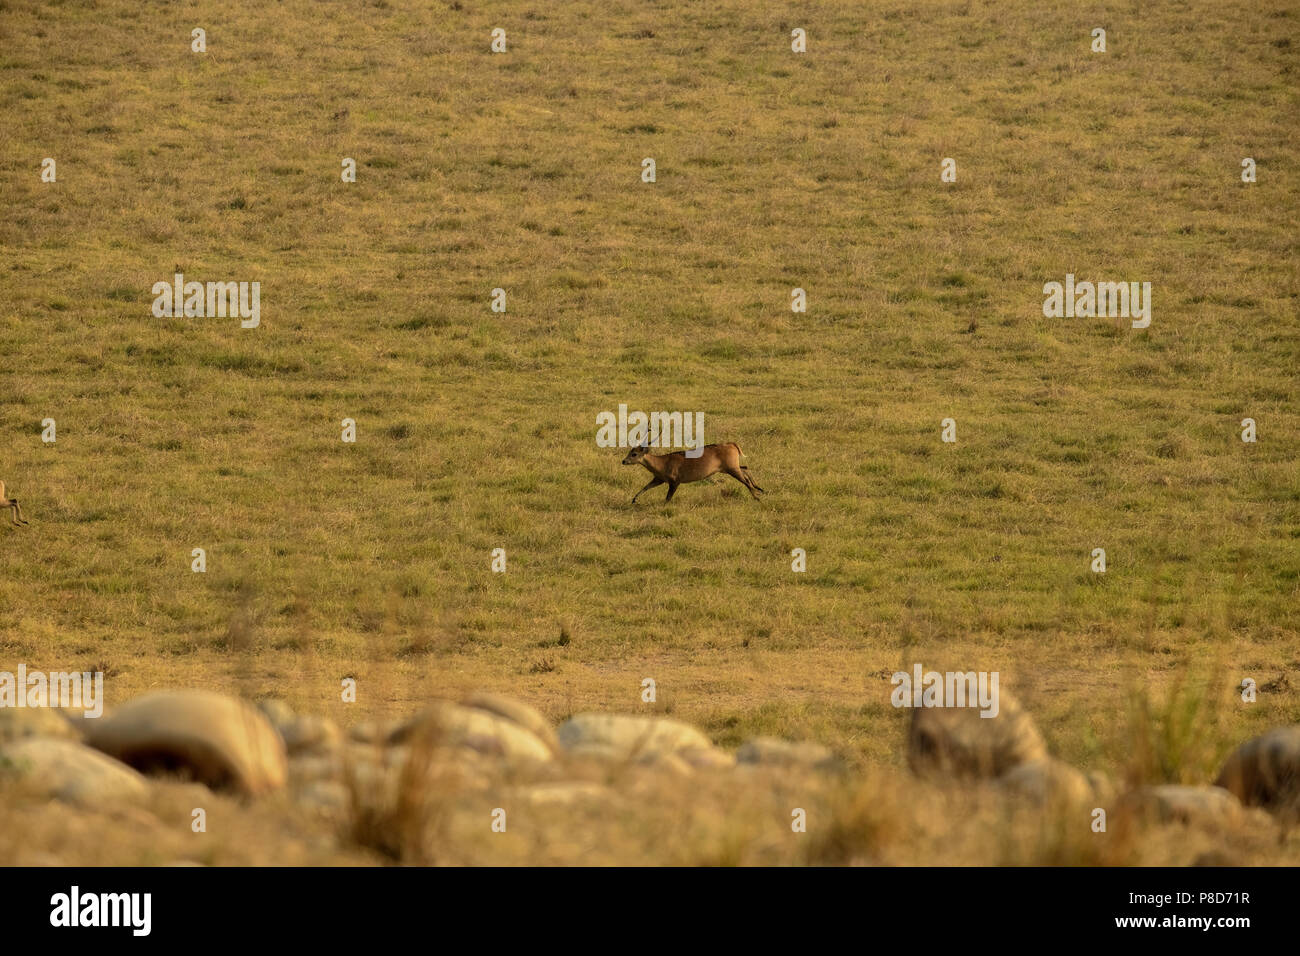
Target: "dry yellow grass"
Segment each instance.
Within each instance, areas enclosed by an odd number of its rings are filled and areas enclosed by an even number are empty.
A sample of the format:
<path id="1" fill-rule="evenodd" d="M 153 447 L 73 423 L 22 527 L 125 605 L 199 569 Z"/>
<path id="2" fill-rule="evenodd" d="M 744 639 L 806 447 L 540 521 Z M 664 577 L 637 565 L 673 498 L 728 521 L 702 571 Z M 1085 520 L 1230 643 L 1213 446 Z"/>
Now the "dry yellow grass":
<path id="1" fill-rule="evenodd" d="M 672 713 L 730 747 L 757 733 L 820 740 L 869 770 L 901 765 L 904 714 L 888 706 L 888 673 L 911 664 L 1002 672 L 1064 759 L 1122 777 L 1133 749 L 1132 700 L 1163 700 L 1191 665 L 1220 706 L 1192 755 L 1149 760 L 1142 773 L 1206 781 L 1210 756 L 1263 729 L 1300 719 L 1296 216 L 1300 208 L 1294 3 L 1161 3 L 1082 11 L 1070 3 L 826 2 L 804 11 L 747 2 L 480 4 L 248 2 L 169 7 L 0 0 L 0 343 L 0 474 L 32 525 L 0 529 L 0 668 L 104 669 L 111 704 L 163 685 L 277 696 L 343 723 L 408 716 L 430 697 L 483 688 L 519 696 L 556 721 L 583 709 Z M 739 441 L 767 500 L 757 505 L 729 478 L 627 503 L 645 479 L 594 443 L 596 414 L 618 406 L 705 412 L 708 441 Z M 1041 286 L 1066 274 L 1153 282 L 1153 325 L 1041 317 Z M 243 331 L 233 319 L 153 319 L 149 288 L 180 269 L 189 279 L 261 281 L 262 327 Z M 1245 676 L 1268 688 L 1251 706 L 1230 695 Z M 958 444 L 939 443 L 939 420 L 958 420 Z M 789 312 L 793 286 L 809 290 L 808 314 Z M 1088 52 L 1094 26 L 1108 29 L 1108 53 Z M 488 52 L 493 27 L 507 29 L 509 53 Z M 790 53 L 792 28 L 808 29 L 809 53 Z M 939 161 L 957 158 L 958 182 L 940 184 Z M 193 547 L 208 549 L 208 573 L 189 572 Z M 1107 549 L 1107 574 L 1088 572 L 1092 548 Z M 1259 422 L 1258 444 L 1238 440 L 1243 417 Z M 208 53 L 189 52 L 193 27 L 208 30 Z M 1259 161 L 1258 183 L 1239 181 L 1244 156 Z M 790 573 L 793 547 L 808 550 L 808 573 Z M 57 183 L 39 182 L 43 157 L 58 160 Z M 357 704 L 340 702 L 343 678 L 359 680 Z M 644 677 L 658 681 L 658 704 L 640 703 Z M 644 156 L 657 159 L 658 182 L 639 181 Z M 357 420 L 357 444 L 340 442 L 342 418 Z M 342 158 L 357 159 L 357 183 L 340 182 Z M 495 287 L 509 292 L 505 315 L 488 308 Z M 507 549 L 509 572 L 488 570 L 496 547 Z M 58 443 L 40 441 L 44 418 L 57 419 Z"/>

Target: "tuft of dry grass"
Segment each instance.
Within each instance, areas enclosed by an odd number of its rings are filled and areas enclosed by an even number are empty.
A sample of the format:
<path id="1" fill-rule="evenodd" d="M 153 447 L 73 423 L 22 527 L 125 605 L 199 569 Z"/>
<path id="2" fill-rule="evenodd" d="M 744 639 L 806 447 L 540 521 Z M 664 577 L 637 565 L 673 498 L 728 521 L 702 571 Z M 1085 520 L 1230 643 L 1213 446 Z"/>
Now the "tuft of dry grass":
<path id="1" fill-rule="evenodd" d="M 1224 685 L 1221 676 L 1226 670 L 1221 665 L 1206 669 L 1187 665 L 1178 670 L 1162 695 L 1156 696 L 1147 684 L 1135 683 L 1129 693 L 1130 746 L 1125 767 L 1125 778 L 1130 787 L 1151 784 L 1203 784 L 1213 782 L 1226 756 L 1236 743 L 1224 731 L 1225 713 L 1234 696 L 1232 688 Z"/>

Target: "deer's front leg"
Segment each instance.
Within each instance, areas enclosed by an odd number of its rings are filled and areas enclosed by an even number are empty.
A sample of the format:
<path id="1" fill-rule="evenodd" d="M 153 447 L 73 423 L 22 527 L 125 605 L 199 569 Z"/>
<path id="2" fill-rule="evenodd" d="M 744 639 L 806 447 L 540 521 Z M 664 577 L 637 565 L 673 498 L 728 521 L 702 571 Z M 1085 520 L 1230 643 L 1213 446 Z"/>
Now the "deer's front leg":
<path id="1" fill-rule="evenodd" d="M 635 503 L 640 494 L 649 489 L 663 483 L 662 479 L 655 477 L 650 482 L 634 495 L 631 503 Z"/>

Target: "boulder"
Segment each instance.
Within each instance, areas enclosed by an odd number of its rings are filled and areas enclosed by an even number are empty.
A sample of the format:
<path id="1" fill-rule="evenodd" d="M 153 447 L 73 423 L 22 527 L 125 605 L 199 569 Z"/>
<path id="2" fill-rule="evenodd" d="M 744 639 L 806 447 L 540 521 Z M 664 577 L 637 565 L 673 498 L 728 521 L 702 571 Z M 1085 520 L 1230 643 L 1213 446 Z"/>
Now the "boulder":
<path id="1" fill-rule="evenodd" d="M 565 755 L 572 761 L 590 761 L 600 763 L 610 763 L 625 762 L 629 760 L 629 754 L 622 749 L 613 745 L 604 743 L 584 743 L 565 749 Z"/>
<path id="2" fill-rule="evenodd" d="M 0 707 L 0 743 L 34 737 L 68 739 L 77 739 L 81 736 L 77 724 L 56 709 L 47 707 Z"/>
<path id="3" fill-rule="evenodd" d="M 100 808 L 107 804 L 138 801 L 148 796 L 148 785 L 144 777 L 128 766 L 82 744 L 64 739 L 44 737 L 29 737 L 4 745 L 0 750 L 0 771 L 17 776 L 24 784 L 45 796 L 88 808 Z"/>
<path id="4" fill-rule="evenodd" d="M 693 768 L 706 770 L 731 769 L 735 767 L 737 762 L 736 757 L 724 750 L 711 746 L 703 748 L 688 748 L 677 752 L 677 755 Z"/>
<path id="5" fill-rule="evenodd" d="M 998 784 L 1009 792 L 1036 804 L 1079 805 L 1099 799 L 1090 779 L 1078 770 L 1064 762 L 1053 758 L 1046 758 L 1018 765 L 998 779 Z"/>
<path id="6" fill-rule="evenodd" d="M 310 753 L 293 756 L 289 762 L 290 780 L 296 784 L 321 781 L 337 781 L 342 779 L 344 771 L 344 759 L 341 753 L 317 754 Z"/>
<path id="7" fill-rule="evenodd" d="M 387 738 L 394 728 L 382 724 L 376 721 L 364 721 L 350 727 L 348 731 L 349 739 L 360 743 L 373 744 L 380 744 Z"/>
<path id="8" fill-rule="evenodd" d="M 441 748 L 426 751 L 416 746 L 393 746 L 386 749 L 382 763 L 395 780 L 404 783 L 413 782 L 425 792 L 453 792 L 486 786 L 501 768 L 501 755 L 492 753 L 484 754 L 472 748 Z M 532 768 L 548 766 L 529 758 L 522 758 L 522 762 L 505 760 L 513 775 L 521 766 Z"/>
<path id="9" fill-rule="evenodd" d="M 169 691 L 150 694 L 122 705 L 111 715 L 87 729 L 88 744 L 146 773 L 180 773 L 216 789 L 227 789 L 250 795 L 262 794 L 285 786 L 288 770 L 285 745 L 266 717 L 254 707 L 232 698 L 205 691 Z"/>
<path id="10" fill-rule="evenodd" d="M 564 749 L 572 755 L 588 755 L 600 751 L 628 759 L 646 753 L 676 753 L 689 750 L 708 750 L 713 746 L 706 736 L 694 727 L 673 719 L 597 713 L 584 713 L 572 717 L 558 728 L 557 736 Z"/>
<path id="11" fill-rule="evenodd" d="M 466 707 L 444 701 L 436 703 L 426 711 L 392 731 L 387 743 L 466 748 L 485 755 L 495 756 L 509 763 L 545 762 L 554 758 L 551 749 L 532 732 L 513 720 L 485 710 Z"/>
<path id="12" fill-rule="evenodd" d="M 1275 729 L 1245 742 L 1229 755 L 1216 781 L 1216 785 L 1232 792 L 1244 805 L 1262 807 L 1271 811 L 1300 815 L 1300 725 Z"/>
<path id="13" fill-rule="evenodd" d="M 636 763 L 644 768 L 650 768 L 657 774 L 665 774 L 678 777 L 690 777 L 694 772 L 694 768 L 678 753 L 650 751 L 641 753 L 636 759 Z"/>
<path id="14" fill-rule="evenodd" d="M 348 787 L 339 782 L 318 780 L 299 789 L 295 795 L 295 800 L 300 806 L 326 816 L 335 817 L 345 816 L 352 806 L 352 797 Z"/>
<path id="15" fill-rule="evenodd" d="M 73 728 L 76 740 L 83 741 L 89 728 L 105 717 L 109 715 L 108 707 L 102 707 L 99 714 L 88 716 L 84 710 L 73 708 L 65 708 L 60 710 L 61 714 Z"/>
<path id="16" fill-rule="evenodd" d="M 1145 819 L 1161 823 L 1202 824 L 1218 825 L 1239 823 L 1243 816 L 1241 803 L 1229 790 L 1219 787 L 1166 784 L 1142 787 L 1125 793 L 1120 799 L 1120 808 Z"/>
<path id="17" fill-rule="evenodd" d="M 257 707 L 268 719 L 277 730 L 289 724 L 294 720 L 295 716 L 289 705 L 283 700 L 276 698 L 265 698 L 257 702 Z"/>
<path id="18" fill-rule="evenodd" d="M 303 779 L 300 793 L 315 794 L 301 799 L 312 800 L 335 791 L 333 787 L 318 789 L 321 784 L 339 784 L 357 807 L 369 812 L 389 812 L 402 801 L 447 798 L 468 790 L 476 790 L 488 787 L 492 779 L 483 767 L 500 767 L 500 755 L 484 756 L 471 748 L 450 746 L 426 748 L 414 743 L 373 749 L 372 755 L 361 754 L 359 745 L 350 748 L 338 779 Z"/>
<path id="19" fill-rule="evenodd" d="M 328 719 L 313 715 L 300 715 L 277 727 L 289 754 L 294 755 L 310 753 L 331 753 L 339 750 L 343 742 L 343 734 L 336 724 Z"/>
<path id="20" fill-rule="evenodd" d="M 527 704 L 501 695 L 484 692 L 476 692 L 468 697 L 462 702 L 464 706 L 490 712 L 512 721 L 530 731 L 541 740 L 554 752 L 559 752 L 560 748 L 555 732 L 550 723 L 539 711 Z"/>
<path id="21" fill-rule="evenodd" d="M 977 707 L 917 707 L 913 709 L 908 742 L 908 761 L 912 771 L 922 776 L 996 778 L 1023 764 L 1044 759 L 1048 756 L 1045 744 L 1032 720 L 1004 690 L 999 695 L 999 709 L 996 717 L 983 717 Z"/>

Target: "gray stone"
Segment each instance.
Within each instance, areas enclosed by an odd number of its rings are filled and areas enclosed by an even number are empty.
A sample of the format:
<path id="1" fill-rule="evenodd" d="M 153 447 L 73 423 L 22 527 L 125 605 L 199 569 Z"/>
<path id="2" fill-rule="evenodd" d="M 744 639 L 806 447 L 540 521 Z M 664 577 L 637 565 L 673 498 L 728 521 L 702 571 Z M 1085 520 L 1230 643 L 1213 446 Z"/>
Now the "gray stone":
<path id="1" fill-rule="evenodd" d="M 289 755 L 311 752 L 336 752 L 342 745 L 344 736 L 336 724 L 326 718 L 313 715 L 300 715 L 278 728 Z"/>
<path id="2" fill-rule="evenodd" d="M 1221 787 L 1195 786 L 1167 784 L 1142 787 L 1124 794 L 1120 801 L 1121 807 L 1145 819 L 1163 823 L 1202 824 L 1238 824 L 1243 818 L 1241 803 L 1232 793 Z"/>
<path id="3" fill-rule="evenodd" d="M 560 743 L 570 754 L 591 753 L 593 747 L 608 748 L 626 759 L 645 753 L 674 753 L 687 750 L 708 749 L 713 745 L 706 736 L 694 727 L 673 719 L 596 713 L 586 713 L 574 716 L 559 727 L 557 734 Z"/>
<path id="4" fill-rule="evenodd" d="M 1048 756 L 1045 744 L 1032 720 L 1006 691 L 999 693 L 999 711 L 996 717 L 982 717 L 978 707 L 917 707 L 913 709 L 908 742 L 908 762 L 913 771 L 922 776 L 931 775 L 943 779 L 959 777 L 996 778 L 1022 764 L 1044 759 Z"/>
<path id="5" fill-rule="evenodd" d="M 291 723 L 295 717 L 294 713 L 286 702 L 277 698 L 265 698 L 257 702 L 257 707 L 267 718 L 277 730 Z"/>
<path id="6" fill-rule="evenodd" d="M 340 817 L 351 811 L 351 793 L 346 785 L 341 782 L 318 780 L 299 789 L 295 795 L 296 802 L 301 806 L 328 816 Z"/>
<path id="7" fill-rule="evenodd" d="M 448 702 L 437 702 L 426 711 L 394 730 L 387 739 L 390 744 L 406 744 L 414 746 L 459 747 L 498 757 L 509 763 L 546 762 L 554 758 L 550 747 L 529 730 L 512 720 L 485 710 L 465 707 Z"/>
<path id="8" fill-rule="evenodd" d="M 1244 805 L 1262 807 L 1274 812 L 1280 812 L 1295 816 L 1300 815 L 1300 725 L 1275 729 L 1245 742 L 1229 755 L 1216 781 L 1217 785 L 1231 791 Z"/>
<path id="9" fill-rule="evenodd" d="M 136 771 L 114 759 L 74 741 L 45 737 L 30 737 L 9 743 L 0 748 L 0 769 L 19 778 L 25 786 L 33 788 L 42 795 L 84 807 L 99 808 L 106 804 L 143 800 L 149 792 L 147 781 Z"/>
<path id="10" fill-rule="evenodd" d="M 81 734 L 76 724 L 57 709 L 46 707 L 0 707 L 0 743 L 34 737 L 41 737 L 67 739 L 78 739 Z"/>
<path id="11" fill-rule="evenodd" d="M 997 782 L 1011 792 L 1033 803 L 1041 805 L 1053 804 L 1078 805 L 1095 801 L 1097 796 L 1087 776 L 1064 762 L 1050 757 L 1018 765 L 999 778 Z"/>
<path id="12" fill-rule="evenodd" d="M 508 719 L 530 731 L 541 740 L 554 752 L 558 752 L 560 748 L 555 732 L 550 723 L 539 711 L 527 704 L 506 696 L 484 692 L 476 692 L 463 701 L 464 706 L 487 711 Z"/>

